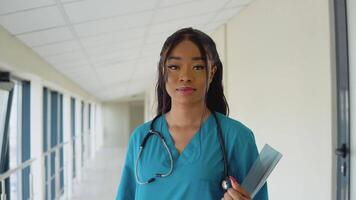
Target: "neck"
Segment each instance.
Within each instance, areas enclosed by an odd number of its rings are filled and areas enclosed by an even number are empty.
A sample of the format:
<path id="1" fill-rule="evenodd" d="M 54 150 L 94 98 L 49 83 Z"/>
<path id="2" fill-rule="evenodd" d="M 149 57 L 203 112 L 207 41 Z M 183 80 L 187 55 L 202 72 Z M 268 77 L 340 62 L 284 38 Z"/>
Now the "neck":
<path id="1" fill-rule="evenodd" d="M 201 123 L 209 116 L 210 112 L 209 110 L 204 103 L 200 103 L 196 105 L 189 106 L 180 104 L 175 104 L 172 102 L 171 110 L 166 114 L 166 118 L 170 126 L 183 127 L 196 126 L 200 126 Z"/>

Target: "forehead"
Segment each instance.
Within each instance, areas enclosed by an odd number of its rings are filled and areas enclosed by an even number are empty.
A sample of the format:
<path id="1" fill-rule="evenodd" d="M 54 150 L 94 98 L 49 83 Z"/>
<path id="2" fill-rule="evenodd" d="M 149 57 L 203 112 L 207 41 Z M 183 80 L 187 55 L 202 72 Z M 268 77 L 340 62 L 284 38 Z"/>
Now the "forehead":
<path id="1" fill-rule="evenodd" d="M 191 41 L 189 40 L 184 40 L 179 43 L 173 48 L 168 56 L 168 60 L 171 56 L 177 57 L 186 58 L 200 57 L 202 56 L 200 51 L 197 45 Z"/>

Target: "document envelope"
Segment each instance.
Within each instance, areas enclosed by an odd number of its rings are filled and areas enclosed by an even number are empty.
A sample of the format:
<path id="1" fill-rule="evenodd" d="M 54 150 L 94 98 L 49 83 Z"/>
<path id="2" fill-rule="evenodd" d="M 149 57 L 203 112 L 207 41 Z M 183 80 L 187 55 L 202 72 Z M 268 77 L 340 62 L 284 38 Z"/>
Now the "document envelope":
<path id="1" fill-rule="evenodd" d="M 268 177 L 282 157 L 282 154 L 277 151 L 267 144 L 265 144 L 259 156 L 254 163 L 242 183 L 241 186 L 250 194 L 251 198 L 255 198 L 254 197 L 265 183 Z"/>

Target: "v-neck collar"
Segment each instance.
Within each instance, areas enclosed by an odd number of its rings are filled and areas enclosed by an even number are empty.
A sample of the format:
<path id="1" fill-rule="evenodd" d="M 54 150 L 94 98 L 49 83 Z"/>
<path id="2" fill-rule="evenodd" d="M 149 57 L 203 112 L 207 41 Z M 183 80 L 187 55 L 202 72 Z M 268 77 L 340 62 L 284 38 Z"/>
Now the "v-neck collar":
<path id="1" fill-rule="evenodd" d="M 177 163 L 181 160 L 185 161 L 189 163 L 192 163 L 200 157 L 201 151 L 201 143 L 203 134 L 202 133 L 208 131 L 206 130 L 210 120 L 214 117 L 210 114 L 207 119 L 203 122 L 202 122 L 200 130 L 197 131 L 183 150 L 180 155 L 175 145 L 172 137 L 169 131 L 168 126 L 167 120 L 165 115 L 162 116 L 162 133 L 165 139 L 168 146 L 171 151 L 173 158 Z"/>

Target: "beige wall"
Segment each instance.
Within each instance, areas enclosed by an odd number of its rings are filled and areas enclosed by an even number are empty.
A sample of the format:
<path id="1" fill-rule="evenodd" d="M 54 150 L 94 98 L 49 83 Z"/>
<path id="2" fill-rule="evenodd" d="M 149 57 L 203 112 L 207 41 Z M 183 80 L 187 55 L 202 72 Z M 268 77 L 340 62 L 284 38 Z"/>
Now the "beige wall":
<path id="1" fill-rule="evenodd" d="M 144 103 L 143 101 L 139 101 L 137 102 L 131 102 L 130 105 L 130 115 L 129 113 L 130 119 L 129 121 L 130 125 L 130 129 L 129 131 L 131 134 L 136 127 L 144 122 Z"/>
<path id="2" fill-rule="evenodd" d="M 229 73 L 224 77 L 227 81 L 227 94 L 231 111 L 230 116 L 243 122 L 254 131 L 259 150 L 265 142 L 280 150 L 284 156 L 269 180 L 269 189 L 270 199 L 277 200 L 287 199 L 292 200 L 307 199 L 313 200 L 318 199 L 329 200 L 333 199 L 332 194 L 332 103 L 332 70 L 330 46 L 329 3 L 323 0 L 255 0 L 237 16 L 228 22 L 225 27 L 221 27 L 213 36 L 219 48 L 224 49 L 226 68 Z"/>
<path id="3" fill-rule="evenodd" d="M 104 135 L 103 139 L 105 147 L 126 147 L 129 139 L 130 131 L 130 107 L 129 103 L 125 102 L 118 103 L 112 102 L 108 103 L 103 103 L 103 123 Z"/>

